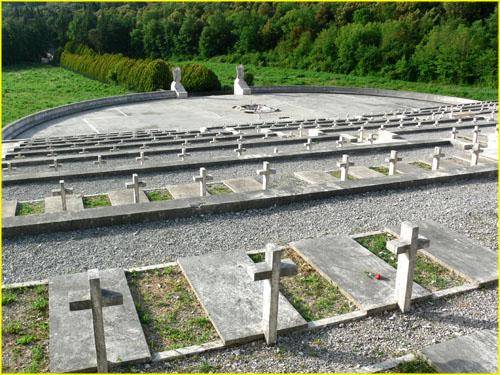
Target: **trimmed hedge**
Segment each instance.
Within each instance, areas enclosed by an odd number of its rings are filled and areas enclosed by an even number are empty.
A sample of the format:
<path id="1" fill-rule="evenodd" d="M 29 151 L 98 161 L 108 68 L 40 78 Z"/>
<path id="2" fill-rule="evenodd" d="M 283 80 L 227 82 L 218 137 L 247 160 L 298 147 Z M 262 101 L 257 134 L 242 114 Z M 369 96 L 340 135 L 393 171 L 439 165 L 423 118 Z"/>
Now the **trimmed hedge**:
<path id="1" fill-rule="evenodd" d="M 60 65 L 79 72 L 102 81 L 113 82 L 135 88 L 140 91 L 154 91 L 162 89 L 169 90 L 172 79 L 171 65 L 160 59 L 154 60 L 137 60 L 110 54 L 98 55 L 89 47 L 72 42 L 68 42 L 65 47 L 60 59 Z"/>
<path id="2" fill-rule="evenodd" d="M 216 91 L 221 90 L 221 85 L 219 80 L 215 74 L 212 70 L 202 65 L 198 64 L 187 64 L 181 68 L 181 82 L 185 89 L 189 92 L 197 92 Z"/>

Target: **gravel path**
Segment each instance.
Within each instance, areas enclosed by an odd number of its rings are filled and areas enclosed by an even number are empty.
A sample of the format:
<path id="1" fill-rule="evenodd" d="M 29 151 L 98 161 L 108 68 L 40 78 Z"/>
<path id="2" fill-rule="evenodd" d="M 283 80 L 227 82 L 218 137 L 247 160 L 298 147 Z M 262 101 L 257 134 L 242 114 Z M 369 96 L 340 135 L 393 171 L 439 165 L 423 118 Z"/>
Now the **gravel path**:
<path id="1" fill-rule="evenodd" d="M 293 185 L 298 186 L 307 184 L 292 176 L 294 172 L 308 170 L 330 170 L 337 169 L 336 163 L 340 161 L 341 156 L 330 156 L 332 157 L 308 158 L 297 160 L 288 160 L 271 162 L 271 167 L 277 170 L 277 174 L 271 178 L 272 184 L 279 186 L 288 186 Z M 65 178 L 66 186 L 74 188 L 74 193 L 80 195 L 100 194 L 114 190 L 124 189 L 125 183 L 131 181 L 131 175 L 111 176 L 104 178 L 97 177 L 84 179 L 78 178 Z M 18 200 L 23 201 L 35 199 L 42 199 L 51 195 L 51 190 L 58 188 L 57 179 L 53 182 L 30 183 L 5 186 L 2 190 L 2 196 L 4 200 Z M 169 185 L 177 184 L 192 183 L 192 177 L 199 174 L 198 168 L 178 171 L 172 171 L 161 173 L 148 173 L 140 174 L 141 181 L 146 181 L 148 189 L 160 188 Z M 225 179 L 241 177 L 253 177 L 260 181 L 261 177 L 256 176 L 256 170 L 262 169 L 262 163 L 255 162 L 236 165 L 227 165 L 209 168 L 207 172 L 213 176 L 215 181 L 221 181 Z M 384 161 L 389 155 L 390 151 L 384 152 L 365 153 L 356 155 L 352 154 L 350 158 L 356 165 L 373 166 L 388 164 Z M 402 157 L 404 162 L 414 161 L 429 157 L 433 151 L 433 147 L 411 150 L 402 150 L 398 152 L 398 156 Z M 462 152 L 450 146 L 444 146 L 441 151 L 448 157 Z M 206 160 L 215 156 L 215 152 L 205 152 L 199 157 Z M 263 150 L 252 151 L 259 154 Z"/>

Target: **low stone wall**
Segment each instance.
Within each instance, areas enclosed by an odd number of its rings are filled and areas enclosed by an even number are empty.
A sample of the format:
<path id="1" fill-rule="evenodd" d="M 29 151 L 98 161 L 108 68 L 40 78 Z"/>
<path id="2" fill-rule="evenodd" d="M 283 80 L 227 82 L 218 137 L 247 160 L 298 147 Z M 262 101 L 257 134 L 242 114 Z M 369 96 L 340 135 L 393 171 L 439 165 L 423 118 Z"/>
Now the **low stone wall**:
<path id="1" fill-rule="evenodd" d="M 291 93 L 315 93 L 338 94 L 364 95 L 388 97 L 422 100 L 433 101 L 433 102 L 451 104 L 461 104 L 477 102 L 477 100 L 473 100 L 455 97 L 413 92 L 393 90 L 347 87 L 312 86 L 251 86 L 251 94 L 257 94 Z"/>
<path id="2" fill-rule="evenodd" d="M 76 113 L 103 107 L 117 105 L 154 100 L 177 99 L 175 92 L 164 90 L 166 91 L 147 92 L 108 97 L 90 100 L 64 105 L 38 112 L 34 114 L 26 116 L 9 124 L 2 129 L 2 140 L 13 139 L 19 134 L 41 123 L 65 116 Z"/>

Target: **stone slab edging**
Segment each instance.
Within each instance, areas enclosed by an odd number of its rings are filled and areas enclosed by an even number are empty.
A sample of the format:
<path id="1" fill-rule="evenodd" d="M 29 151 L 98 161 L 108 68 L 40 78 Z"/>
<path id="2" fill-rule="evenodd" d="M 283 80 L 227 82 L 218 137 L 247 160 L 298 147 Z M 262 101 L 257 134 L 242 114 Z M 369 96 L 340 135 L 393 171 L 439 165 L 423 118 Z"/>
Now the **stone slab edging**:
<path id="1" fill-rule="evenodd" d="M 63 231 L 77 230 L 116 225 L 155 221 L 159 220 L 236 211 L 247 209 L 264 208 L 275 205 L 283 205 L 305 201 L 381 190 L 396 189 L 475 178 L 498 176 L 498 165 L 489 164 L 475 167 L 459 167 L 453 170 L 426 172 L 415 174 L 404 174 L 367 179 L 360 179 L 326 184 L 297 187 L 288 186 L 281 188 L 241 193 L 226 194 L 164 201 L 149 202 L 65 212 L 23 216 L 18 216 L 3 218 L 2 236 L 9 237 Z"/>
<path id="2" fill-rule="evenodd" d="M 116 105 L 156 100 L 173 99 L 177 99 L 176 93 L 165 89 L 164 91 L 149 92 L 129 94 L 109 97 L 95 99 L 78 102 L 60 106 L 41 111 L 21 118 L 5 126 L 2 130 L 2 140 L 14 139 L 19 134 L 43 122 L 56 119 L 65 116 L 93 109 Z"/>
<path id="3" fill-rule="evenodd" d="M 332 149 L 315 150 L 298 152 L 284 152 L 276 154 L 270 154 L 244 155 L 240 157 L 229 157 L 213 158 L 209 160 L 185 161 L 176 161 L 163 163 L 129 166 L 120 166 L 100 168 L 85 170 L 62 170 L 59 172 L 47 172 L 36 174 L 3 175 L 2 180 L 3 186 L 30 182 L 55 181 L 64 178 L 85 178 L 124 175 L 134 173 L 143 174 L 141 173 L 161 172 L 217 166 L 231 164 L 240 164 L 267 161 L 269 162 L 304 158 L 325 157 L 336 155 L 341 155 L 346 153 L 357 154 L 382 151 L 405 149 L 427 148 L 430 147 L 451 145 L 450 139 L 441 139 L 439 140 L 432 140 L 404 141 L 396 143 L 386 143 L 345 146 Z M 65 158 L 58 158 L 58 162 L 64 163 Z M 137 152 L 130 152 L 129 155 L 137 156 Z"/>
<path id="4" fill-rule="evenodd" d="M 288 85 L 280 85 L 278 86 L 251 86 L 251 94 L 295 93 L 316 93 L 339 94 L 363 95 L 402 98 L 431 101 L 439 103 L 456 104 L 465 104 L 478 102 L 475 100 L 455 97 L 415 92 L 392 90 L 364 88 L 327 86 L 310 86 Z"/>

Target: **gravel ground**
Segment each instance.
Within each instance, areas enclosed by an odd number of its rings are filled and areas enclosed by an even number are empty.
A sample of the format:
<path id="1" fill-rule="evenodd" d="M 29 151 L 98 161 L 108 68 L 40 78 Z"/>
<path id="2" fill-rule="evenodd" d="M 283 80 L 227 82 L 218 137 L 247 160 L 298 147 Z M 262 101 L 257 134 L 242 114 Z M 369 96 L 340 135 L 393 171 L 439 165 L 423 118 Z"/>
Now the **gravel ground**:
<path id="1" fill-rule="evenodd" d="M 498 292 L 496 288 L 485 288 L 469 293 L 445 299 L 414 304 L 408 314 L 397 312 L 384 312 L 353 322 L 309 332 L 283 335 L 278 336 L 278 345 L 268 347 L 263 340 L 256 341 L 243 345 L 170 362 L 165 362 L 117 368 L 112 372 L 175 372 L 268 373 L 335 373 L 344 372 L 414 352 L 430 345 L 485 329 L 498 330 Z"/>
<path id="2" fill-rule="evenodd" d="M 336 155 L 331 157 L 309 158 L 298 160 L 273 161 L 271 167 L 277 170 L 277 174 L 271 177 L 272 184 L 279 186 L 299 186 L 307 184 L 292 176 L 294 172 L 308 170 L 330 170 L 337 169 L 336 164 L 342 158 Z M 104 178 L 65 178 L 65 185 L 74 188 L 74 193 L 80 195 L 100 194 L 114 190 L 124 189 L 125 183 L 131 181 L 131 175 L 111 176 Z M 30 183 L 5 186 L 2 190 L 2 197 L 6 200 L 18 200 L 23 201 L 35 199 L 42 199 L 51 195 L 51 190 L 58 187 L 57 179 L 53 182 Z M 169 185 L 177 184 L 192 183 L 192 177 L 199 174 L 198 168 L 179 171 L 172 171 L 161 173 L 156 172 L 140 174 L 140 180 L 146 182 L 148 189 L 160 188 Z M 253 177 L 260 181 L 261 177 L 257 176 L 256 170 L 262 169 L 262 163 L 255 162 L 235 165 L 226 165 L 208 168 L 208 173 L 214 177 L 214 181 L 220 181 L 231 178 Z M 358 155 L 352 154 L 350 158 L 356 165 L 374 166 L 386 164 L 385 159 L 389 156 L 388 152 L 363 153 Z M 403 161 L 414 161 L 430 157 L 434 147 L 411 150 L 403 150 L 398 152 L 398 156 L 402 157 Z M 444 146 L 441 151 L 448 157 L 462 153 L 450 146 Z M 213 152 L 205 152 L 203 158 L 216 157 Z"/>

